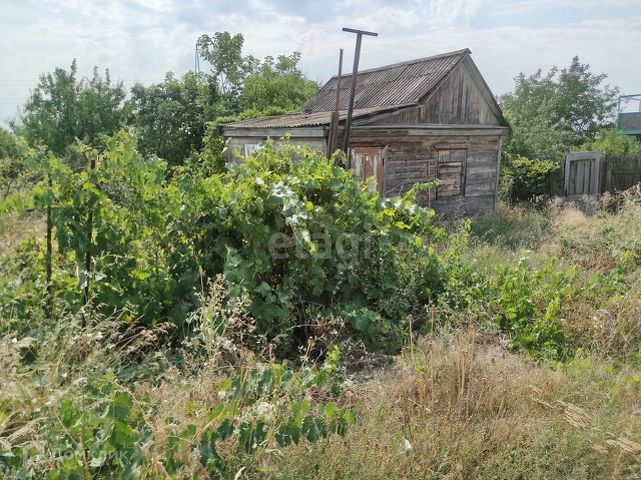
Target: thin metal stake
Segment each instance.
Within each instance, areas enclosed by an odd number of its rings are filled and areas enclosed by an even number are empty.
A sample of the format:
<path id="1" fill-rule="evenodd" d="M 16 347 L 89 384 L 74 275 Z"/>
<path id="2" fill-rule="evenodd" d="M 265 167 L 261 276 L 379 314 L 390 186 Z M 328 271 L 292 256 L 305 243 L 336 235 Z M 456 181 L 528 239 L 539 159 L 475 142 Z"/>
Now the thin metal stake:
<path id="1" fill-rule="evenodd" d="M 90 283 L 90 279 L 92 259 L 91 249 L 93 237 L 93 205 L 88 213 L 87 230 L 87 242 L 85 256 L 85 272 L 84 301 L 85 305 L 89 303 Z M 92 155 L 89 168 L 91 173 L 96 167 L 96 158 Z M 82 323 L 82 327 L 86 327 L 86 320 L 83 314 Z"/>
<path id="2" fill-rule="evenodd" d="M 51 203 L 53 200 L 51 197 L 46 209 L 46 283 L 46 319 L 51 320 L 53 305 L 53 295 L 52 272 L 52 259 L 53 255 L 52 248 L 52 234 L 53 224 Z M 52 184 L 51 173 L 48 173 L 48 179 L 47 179 L 50 195 L 52 191 Z"/>

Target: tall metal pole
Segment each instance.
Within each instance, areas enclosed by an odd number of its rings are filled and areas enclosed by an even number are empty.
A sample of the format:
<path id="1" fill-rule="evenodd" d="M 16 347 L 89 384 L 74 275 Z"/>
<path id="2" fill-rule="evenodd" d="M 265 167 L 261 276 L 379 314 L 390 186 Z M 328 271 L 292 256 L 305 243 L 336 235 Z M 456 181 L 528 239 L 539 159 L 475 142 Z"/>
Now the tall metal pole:
<path id="1" fill-rule="evenodd" d="M 343 54 L 343 49 L 339 49 L 339 59 L 337 81 L 336 91 L 335 108 L 331 118 L 330 129 L 330 133 L 329 150 L 328 155 L 331 156 L 337 148 L 338 138 L 339 110 L 340 88 L 342 72 Z"/>
<path id="2" fill-rule="evenodd" d="M 354 33 L 357 35 L 353 68 L 351 89 L 344 135 L 343 148 L 348 157 L 348 167 L 350 166 L 349 151 L 349 141 L 353 112 L 357 78 L 360 55 L 362 40 L 362 36 L 366 35 L 378 37 L 378 33 L 348 28 L 341 29 L 346 32 Z"/>

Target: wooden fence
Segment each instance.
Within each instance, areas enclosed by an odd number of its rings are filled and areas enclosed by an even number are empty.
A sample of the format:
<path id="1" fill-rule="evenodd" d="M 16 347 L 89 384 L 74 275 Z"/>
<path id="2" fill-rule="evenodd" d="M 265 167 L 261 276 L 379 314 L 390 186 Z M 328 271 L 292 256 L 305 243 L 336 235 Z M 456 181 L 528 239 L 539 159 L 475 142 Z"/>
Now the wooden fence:
<path id="1" fill-rule="evenodd" d="M 565 162 L 561 162 L 561 170 L 550 176 L 550 191 L 553 196 L 571 196 L 582 193 L 587 194 L 600 194 L 625 190 L 641 182 L 641 155 L 633 156 L 602 156 L 598 162 L 593 163 L 595 170 L 598 174 L 598 178 L 588 181 L 592 185 L 598 186 L 588 190 L 578 187 L 588 176 L 587 169 L 581 165 L 594 158 L 594 152 L 577 152 L 568 155 Z"/>

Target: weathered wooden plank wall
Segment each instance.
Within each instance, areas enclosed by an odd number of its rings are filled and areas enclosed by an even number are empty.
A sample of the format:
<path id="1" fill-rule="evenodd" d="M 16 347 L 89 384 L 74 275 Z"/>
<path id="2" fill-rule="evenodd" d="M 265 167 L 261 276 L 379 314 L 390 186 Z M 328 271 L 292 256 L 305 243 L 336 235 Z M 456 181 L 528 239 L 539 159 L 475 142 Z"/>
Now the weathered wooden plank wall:
<path id="1" fill-rule="evenodd" d="M 385 187 L 383 196 L 404 195 L 415 183 L 431 181 L 437 178 L 438 166 L 438 149 L 465 148 L 467 152 L 465 168 L 464 192 L 460 197 L 449 197 L 438 199 L 434 190 L 419 197 L 419 203 L 428 204 L 436 209 L 439 214 L 461 214 L 488 213 L 494 211 L 500 138 L 497 136 L 429 136 L 429 137 L 385 139 L 382 144 L 380 139 L 372 138 L 357 138 L 353 141 L 360 146 L 387 146 L 387 153 L 385 159 Z"/>
<path id="2" fill-rule="evenodd" d="M 464 64 L 454 70 L 442 86 L 425 104 L 412 108 L 407 108 L 371 123 L 372 125 L 411 124 L 452 124 L 483 125 L 500 125 L 500 121 L 492 110 L 489 104 L 485 101 L 479 88 L 474 81 L 473 77 Z"/>

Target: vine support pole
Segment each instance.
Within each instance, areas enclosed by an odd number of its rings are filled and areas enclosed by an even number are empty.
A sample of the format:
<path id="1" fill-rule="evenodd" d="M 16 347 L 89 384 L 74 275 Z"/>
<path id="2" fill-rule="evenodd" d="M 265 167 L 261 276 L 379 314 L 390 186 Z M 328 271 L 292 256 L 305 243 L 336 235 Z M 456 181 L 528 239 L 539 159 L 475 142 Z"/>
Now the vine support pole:
<path id="1" fill-rule="evenodd" d="M 45 314 L 47 319 L 51 320 L 53 301 L 52 269 L 52 230 L 53 226 L 52 213 L 52 207 L 51 205 L 52 199 L 51 197 L 46 209 L 46 256 L 45 260 L 46 276 L 46 299 Z M 47 177 L 48 186 L 51 193 L 52 191 L 52 183 L 51 174 L 48 173 Z"/>
<path id="2" fill-rule="evenodd" d="M 88 212 L 86 245 L 85 258 L 85 274 L 84 297 L 85 306 L 89 301 L 90 278 L 92 257 L 91 250 L 93 235 L 93 206 Z M 90 174 L 96 167 L 96 158 L 92 154 L 89 167 Z M 82 321 L 82 327 L 86 327 L 86 319 L 83 314 Z"/>

